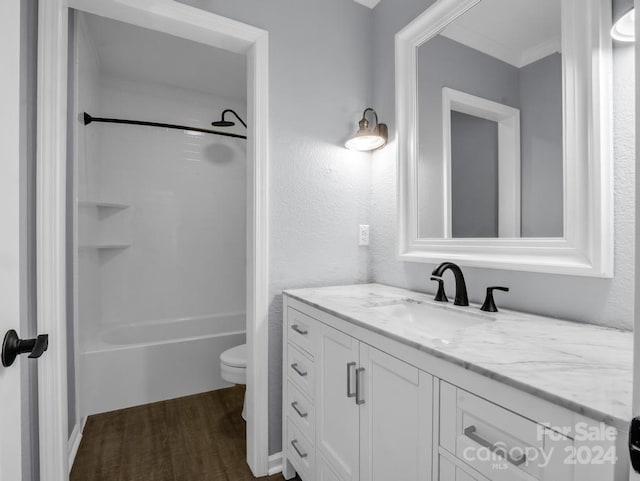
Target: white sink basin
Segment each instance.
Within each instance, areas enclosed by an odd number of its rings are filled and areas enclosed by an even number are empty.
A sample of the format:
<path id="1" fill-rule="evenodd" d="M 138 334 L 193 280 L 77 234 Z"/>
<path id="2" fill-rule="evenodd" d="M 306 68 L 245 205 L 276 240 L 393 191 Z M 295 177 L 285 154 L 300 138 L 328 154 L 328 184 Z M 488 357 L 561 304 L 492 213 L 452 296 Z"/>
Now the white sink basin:
<path id="1" fill-rule="evenodd" d="M 378 315 L 387 320 L 413 324 L 412 328 L 419 327 L 422 334 L 435 339 L 446 339 L 452 337 L 456 332 L 471 327 L 492 322 L 496 320 L 490 315 L 480 312 L 466 311 L 474 307 L 461 309 L 451 307 L 445 304 L 428 303 L 406 299 L 392 304 L 370 308 Z"/>

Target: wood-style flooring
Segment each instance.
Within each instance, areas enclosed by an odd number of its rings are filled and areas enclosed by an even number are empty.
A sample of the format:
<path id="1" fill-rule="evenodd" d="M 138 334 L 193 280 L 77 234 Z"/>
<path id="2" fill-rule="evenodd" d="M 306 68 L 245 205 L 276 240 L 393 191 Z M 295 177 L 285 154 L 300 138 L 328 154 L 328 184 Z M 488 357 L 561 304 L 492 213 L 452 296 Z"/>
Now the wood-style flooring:
<path id="1" fill-rule="evenodd" d="M 87 421 L 81 443 L 70 476 L 70 481 L 244 481 L 255 480 L 245 462 L 245 424 L 241 417 L 244 391 L 243 385 L 231 388 L 90 416 Z M 265 481 L 284 481 L 281 475 L 261 479 Z"/>

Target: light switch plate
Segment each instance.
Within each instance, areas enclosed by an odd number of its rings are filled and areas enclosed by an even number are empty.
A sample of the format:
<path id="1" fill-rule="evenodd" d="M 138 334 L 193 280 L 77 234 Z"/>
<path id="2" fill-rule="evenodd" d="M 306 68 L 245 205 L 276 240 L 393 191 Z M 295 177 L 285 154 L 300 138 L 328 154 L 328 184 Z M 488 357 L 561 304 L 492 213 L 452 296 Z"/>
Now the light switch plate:
<path id="1" fill-rule="evenodd" d="M 362 246 L 369 246 L 370 240 L 370 229 L 369 225 L 359 225 L 359 245 Z"/>

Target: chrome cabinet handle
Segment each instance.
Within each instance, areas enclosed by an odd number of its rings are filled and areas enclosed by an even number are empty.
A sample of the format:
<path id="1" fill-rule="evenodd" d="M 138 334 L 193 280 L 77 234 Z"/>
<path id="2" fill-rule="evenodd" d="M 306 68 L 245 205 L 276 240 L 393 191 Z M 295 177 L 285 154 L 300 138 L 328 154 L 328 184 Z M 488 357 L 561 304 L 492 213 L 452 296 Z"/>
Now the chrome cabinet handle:
<path id="1" fill-rule="evenodd" d="M 291 368 L 299 375 L 302 377 L 308 376 L 306 375 L 309 374 L 305 371 L 300 370 L 297 363 L 293 363 L 292 365 L 291 363 Z"/>
<path id="2" fill-rule="evenodd" d="M 364 372 L 366 368 L 360 368 L 356 369 L 356 393 L 355 397 L 356 399 L 355 401 L 357 405 L 361 405 L 365 403 L 365 401 L 361 396 L 361 376 Z"/>
<path id="3" fill-rule="evenodd" d="M 304 329 L 301 329 L 298 324 L 293 324 L 291 327 L 291 329 L 301 335 L 305 336 L 308 334 L 308 330 Z"/>
<path id="4" fill-rule="evenodd" d="M 464 429 L 464 435 L 476 443 L 505 458 L 508 462 L 517 467 L 520 466 L 526 462 L 526 455 L 524 454 L 518 458 L 513 458 L 503 447 L 495 445 L 476 434 L 476 427 L 472 425 Z"/>
<path id="5" fill-rule="evenodd" d="M 295 401 L 291 403 L 291 406 L 301 418 L 304 418 L 308 416 L 308 413 L 301 411 L 299 407 L 298 408 L 298 403 L 299 402 Z"/>
<path id="6" fill-rule="evenodd" d="M 356 392 L 351 392 L 351 388 L 352 382 L 351 376 L 352 368 L 356 367 L 356 362 L 351 362 L 347 364 L 347 397 L 351 398 L 356 396 Z"/>
<path id="7" fill-rule="evenodd" d="M 306 458 L 308 454 L 301 451 L 299 447 L 298 446 L 298 441 L 296 440 L 292 440 L 291 443 L 292 446 L 297 453 L 300 457 L 301 458 Z"/>

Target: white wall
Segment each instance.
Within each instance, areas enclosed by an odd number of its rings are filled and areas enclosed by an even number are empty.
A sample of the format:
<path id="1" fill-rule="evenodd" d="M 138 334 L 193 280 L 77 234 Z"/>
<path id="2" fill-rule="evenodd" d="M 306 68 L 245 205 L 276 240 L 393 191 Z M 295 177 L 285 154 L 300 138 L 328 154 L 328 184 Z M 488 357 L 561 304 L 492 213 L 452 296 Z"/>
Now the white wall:
<path id="1" fill-rule="evenodd" d="M 102 210 L 100 222 L 103 240 L 130 243 L 130 248 L 102 252 L 100 271 L 102 325 L 150 320 L 239 312 L 245 311 L 246 216 L 246 141 L 239 139 L 206 134 L 200 135 L 161 128 L 97 123 L 85 127 L 98 133 L 100 145 L 96 152 L 99 169 L 99 188 L 91 197 L 124 202 L 132 207 L 122 210 Z M 171 87 L 103 78 L 101 85 L 101 110 L 94 113 L 101 116 L 139 119 L 205 127 L 218 117 L 223 109 L 232 108 L 244 117 L 246 109 L 244 101 L 227 99 Z M 241 132 L 244 127 L 228 130 Z"/>
<path id="2" fill-rule="evenodd" d="M 483 301 L 486 285 L 503 285 L 511 288 L 511 292 L 500 296 L 496 303 L 505 307 L 584 322 L 631 329 L 633 293 L 632 286 L 633 264 L 634 179 L 634 92 L 633 49 L 629 47 L 617 47 L 614 55 L 615 219 L 615 276 L 612 280 L 468 268 L 464 269 L 471 301 Z M 372 179 L 371 248 L 373 276 L 375 281 L 427 292 L 436 292 L 429 277 L 434 265 L 399 262 L 396 257 L 396 169 L 395 148 L 393 144 L 374 155 Z M 384 119 L 391 118 L 395 109 L 394 96 L 394 34 L 434 2 L 421 0 L 385 0 L 374 9 L 374 46 L 376 54 L 374 69 L 374 102 Z M 447 292 L 454 293 L 453 281 L 448 279 Z M 393 139 L 394 124 L 390 121 L 390 131 Z"/>
<path id="3" fill-rule="evenodd" d="M 75 143 L 77 163 L 78 308 L 77 319 L 81 352 L 91 347 L 100 330 L 109 325 L 155 320 L 245 312 L 246 220 L 246 142 L 241 139 L 152 127 L 97 123 L 86 126 L 80 121 L 85 111 L 94 116 L 144 120 L 212 128 L 211 122 L 220 118 L 221 111 L 229 107 L 246 117 L 246 101 L 137 79 L 133 81 L 111 76 L 100 63 L 101 53 L 90 30 L 87 16 L 81 13 L 78 17 L 77 80 L 74 119 L 77 139 Z M 96 207 L 94 201 L 122 203 L 130 206 L 124 209 Z M 98 249 L 101 244 L 128 244 L 126 249 Z M 238 83 L 246 83 L 244 69 L 234 69 Z M 238 125 L 224 131 L 245 134 L 244 126 Z"/>
<path id="4" fill-rule="evenodd" d="M 120 202 L 131 206 L 125 209 L 98 208 L 89 206 L 79 208 L 80 277 L 79 288 L 79 327 L 84 344 L 104 325 L 245 311 L 246 148 L 244 140 L 210 135 L 194 135 L 177 130 L 139 126 L 94 123 L 79 128 L 84 137 L 95 140 L 81 156 L 95 176 L 80 176 L 80 201 L 99 201 Z M 226 108 L 234 108 L 242 117 L 247 109 L 243 101 L 225 99 L 171 87 L 100 77 L 97 93 L 99 100 L 86 110 L 94 116 L 129 118 L 207 127 Z M 131 244 L 123 249 L 95 249 L 96 244 Z"/>

